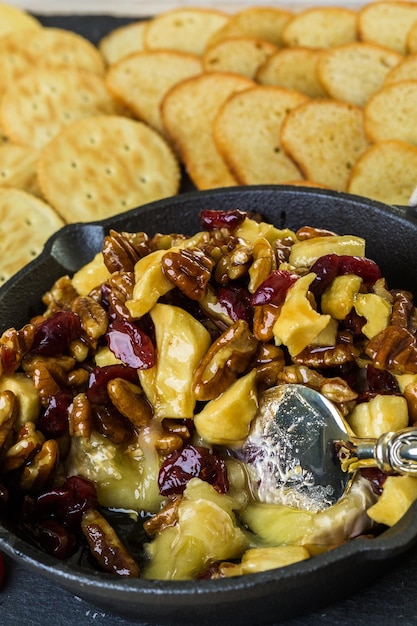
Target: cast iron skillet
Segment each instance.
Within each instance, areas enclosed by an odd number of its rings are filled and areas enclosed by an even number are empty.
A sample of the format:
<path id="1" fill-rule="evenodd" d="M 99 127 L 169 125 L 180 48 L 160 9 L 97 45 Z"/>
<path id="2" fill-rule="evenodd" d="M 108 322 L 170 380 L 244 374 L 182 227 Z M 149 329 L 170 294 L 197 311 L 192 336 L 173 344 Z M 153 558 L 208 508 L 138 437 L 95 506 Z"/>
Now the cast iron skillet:
<path id="1" fill-rule="evenodd" d="M 77 595 L 104 609 L 155 624 L 241 625 L 274 623 L 313 610 L 342 598 L 370 582 L 387 568 L 395 566 L 395 560 L 417 541 L 417 507 L 412 507 L 400 522 L 374 539 L 360 538 L 312 559 L 283 568 L 232 579 L 176 582 L 119 579 L 54 559 L 17 537 L 6 518 L 0 528 L 0 549 Z M 198 216 L 201 209 L 238 209 L 259 212 L 278 227 L 296 229 L 304 225 L 326 228 L 341 234 L 354 234 L 367 238 L 367 255 L 378 263 L 391 288 L 405 288 L 417 294 L 417 220 L 411 208 L 387 206 L 358 197 L 331 191 L 285 186 L 260 186 L 187 193 L 138 208 L 101 222 L 66 226 L 50 239 L 41 255 L 5 284 L 0 291 L 0 332 L 11 326 L 20 327 L 32 316 L 42 311 L 41 296 L 59 276 L 73 272 L 90 260 L 100 248 L 104 236 L 110 228 L 127 231 L 145 231 L 152 235 L 157 232 L 191 234 L 200 229 Z"/>

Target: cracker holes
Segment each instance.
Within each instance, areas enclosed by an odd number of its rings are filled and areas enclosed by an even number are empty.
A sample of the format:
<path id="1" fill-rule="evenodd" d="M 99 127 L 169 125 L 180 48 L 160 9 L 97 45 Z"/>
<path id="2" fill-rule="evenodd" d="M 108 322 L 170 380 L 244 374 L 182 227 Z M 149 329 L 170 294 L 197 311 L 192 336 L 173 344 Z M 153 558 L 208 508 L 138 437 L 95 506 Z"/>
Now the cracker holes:
<path id="1" fill-rule="evenodd" d="M 2 179 L 6 179 L 8 175 L 7 173 L 8 172 L 4 170 L 0 170 L 0 176 Z"/>

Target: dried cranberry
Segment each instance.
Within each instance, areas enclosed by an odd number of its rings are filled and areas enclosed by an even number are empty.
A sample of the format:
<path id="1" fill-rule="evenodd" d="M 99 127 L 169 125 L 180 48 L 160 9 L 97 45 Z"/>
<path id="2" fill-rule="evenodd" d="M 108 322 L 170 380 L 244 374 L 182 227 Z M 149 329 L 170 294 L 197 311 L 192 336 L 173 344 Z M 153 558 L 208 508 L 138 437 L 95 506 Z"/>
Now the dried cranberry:
<path id="1" fill-rule="evenodd" d="M 47 408 L 46 406 L 43 414 L 39 417 L 38 424 L 39 430 L 48 438 L 55 438 L 63 436 L 68 430 L 68 409 L 73 399 L 72 395 L 66 392 L 60 392 L 55 395 L 49 397 Z"/>
<path id="2" fill-rule="evenodd" d="M 210 230 L 225 228 L 231 230 L 236 229 L 245 220 L 247 213 L 237 210 L 230 210 L 226 211 L 220 210 L 202 210 L 200 213 L 200 222 L 203 228 Z"/>
<path id="3" fill-rule="evenodd" d="M 321 294 L 331 283 L 338 274 L 340 265 L 340 256 L 333 254 L 329 254 L 321 257 L 313 264 L 310 271 L 316 274 L 316 276 L 310 286 L 310 291 L 317 296 Z"/>
<path id="4" fill-rule="evenodd" d="M 373 284 L 382 277 L 381 271 L 378 265 L 372 260 L 367 258 L 354 256 L 342 255 L 341 258 L 339 274 L 354 274 L 360 277 L 365 284 Z"/>
<path id="5" fill-rule="evenodd" d="M 152 367 L 155 363 L 155 352 L 154 347 L 150 339 L 142 329 L 136 324 L 126 319 L 116 319 L 110 323 L 106 336 L 109 347 L 113 354 L 126 365 L 138 369 L 147 369 Z"/>
<path id="6" fill-rule="evenodd" d="M 26 513 L 29 523 L 37 522 L 52 518 L 63 524 L 68 528 L 75 529 L 80 525 L 83 513 L 90 508 L 96 508 L 98 504 L 95 486 L 92 482 L 80 476 L 70 476 L 61 487 L 51 489 L 42 493 L 30 502 L 26 502 Z"/>
<path id="7" fill-rule="evenodd" d="M 383 486 L 387 477 L 387 475 L 377 468 L 364 468 L 360 470 L 361 475 L 369 481 L 375 494 L 380 495 L 383 490 Z"/>
<path id="8" fill-rule="evenodd" d="M 316 274 L 316 277 L 311 284 L 310 289 L 316 296 L 321 294 L 330 284 L 336 276 L 350 274 L 354 274 L 360 277 L 367 284 L 374 284 L 381 276 L 381 272 L 379 266 L 372 260 L 367 258 L 355 256 L 345 255 L 328 254 L 321 257 L 313 264 L 310 271 Z"/>
<path id="9" fill-rule="evenodd" d="M 390 371 L 378 369 L 371 365 L 368 365 L 367 370 L 367 378 L 369 390 L 378 394 L 400 394 L 400 389 L 397 380 Z"/>
<path id="10" fill-rule="evenodd" d="M 57 311 L 38 325 L 36 326 L 35 330 L 33 343 L 31 349 L 31 353 L 47 356 L 54 356 L 65 351 L 73 340 L 80 336 L 81 330 L 80 320 L 78 315 L 70 311 Z"/>
<path id="11" fill-rule="evenodd" d="M 236 321 L 240 319 L 247 321 L 249 323 L 253 317 L 250 305 L 250 295 L 246 288 L 233 285 L 226 286 L 223 286 L 218 289 L 217 296 L 220 304 L 225 309 L 232 320 Z"/>
<path id="12" fill-rule="evenodd" d="M 122 378 L 136 384 L 138 382 L 138 378 L 136 369 L 120 364 L 111 365 L 102 367 L 96 367 L 90 372 L 88 384 L 87 396 L 90 402 L 97 404 L 103 404 L 108 402 L 107 385 L 109 381 L 115 378 Z"/>
<path id="13" fill-rule="evenodd" d="M 167 457 L 161 466 L 158 478 L 158 483 L 161 495 L 182 494 L 192 477 L 197 477 L 209 483 L 220 493 L 225 493 L 229 488 L 226 465 L 222 459 L 213 453 L 207 448 L 199 446 L 188 445 L 183 448 L 174 452 Z"/>
<path id="14" fill-rule="evenodd" d="M 257 306 L 267 304 L 273 304 L 277 306 L 281 305 L 284 301 L 289 288 L 299 279 L 299 275 L 286 270 L 274 270 L 261 284 L 256 290 L 252 296 L 250 301 L 252 306 Z"/>
<path id="15" fill-rule="evenodd" d="M 61 560 L 69 557 L 74 551 L 77 545 L 76 536 L 61 524 L 53 519 L 49 519 L 36 526 L 35 536 L 39 544 L 47 553 L 52 555 Z"/>

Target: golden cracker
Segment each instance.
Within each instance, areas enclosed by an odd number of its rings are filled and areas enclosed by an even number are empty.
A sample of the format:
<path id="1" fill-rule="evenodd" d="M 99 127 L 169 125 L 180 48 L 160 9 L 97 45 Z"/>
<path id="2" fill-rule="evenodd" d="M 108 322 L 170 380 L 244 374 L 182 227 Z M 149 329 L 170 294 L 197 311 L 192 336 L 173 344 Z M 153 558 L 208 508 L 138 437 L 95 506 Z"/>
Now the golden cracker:
<path id="1" fill-rule="evenodd" d="M 364 130 L 363 112 L 360 107 L 338 101 L 319 99 L 305 103 L 291 111 L 286 118 L 281 129 L 281 142 L 286 152 L 297 164 L 306 178 L 312 180 L 339 191 L 346 191 L 351 169 L 355 161 L 369 146 Z"/>
<path id="2" fill-rule="evenodd" d="M 212 124 L 221 106 L 232 93 L 254 86 L 254 82 L 242 75 L 212 72 L 203 74 L 180 82 L 169 91 L 163 100 L 161 106 L 162 119 L 166 133 L 185 166 L 188 174 L 198 189 L 206 189 L 225 186 L 235 186 L 237 182 L 218 150 L 213 138 Z"/>
<path id="3" fill-rule="evenodd" d="M 14 82 L 5 92 L 0 102 L 0 122 L 6 133 L 12 141 L 40 149 L 45 145 L 63 128 L 77 119 L 97 114 L 115 114 L 119 112 L 118 104 L 107 88 L 103 78 L 85 71 L 69 68 L 37 68 Z"/>
<path id="4" fill-rule="evenodd" d="M 374 142 L 389 139 L 398 139 L 417 146 L 417 80 L 409 80 L 387 84 L 372 96 L 364 108 L 364 121 L 366 133 L 370 140 Z"/>
<path id="5" fill-rule="evenodd" d="M 211 36 L 207 44 L 207 49 L 220 42 L 233 37 L 243 36 L 261 39 L 279 47 L 283 45 L 282 34 L 285 27 L 294 15 L 290 10 L 282 9 L 277 7 L 259 6 L 253 6 L 241 10 L 230 16 L 228 22 Z"/>
<path id="6" fill-rule="evenodd" d="M 98 44 L 98 48 L 108 65 L 118 62 L 130 54 L 144 50 L 144 33 L 147 22 L 143 20 L 124 25 L 114 29 L 102 38 Z"/>
<path id="7" fill-rule="evenodd" d="M 268 58 L 259 68 L 255 76 L 255 80 L 260 83 L 266 85 L 272 85 L 298 91 L 312 98 L 319 97 L 324 97 L 326 94 L 318 78 L 317 71 L 317 64 L 320 57 L 321 51 L 313 49 L 301 47 L 295 47 L 291 48 L 284 48 L 279 50 Z"/>
<path id="8" fill-rule="evenodd" d="M 41 23 L 36 18 L 29 14 L 24 10 L 4 3 L 0 3 L 0 37 L 14 31 L 24 30 L 32 28 L 42 28 Z"/>
<path id="9" fill-rule="evenodd" d="M 318 76 L 329 97 L 351 103 L 362 107 L 369 99 L 383 84 L 386 77 L 390 70 L 400 63 L 403 58 L 401 54 L 393 50 L 374 44 L 363 42 L 353 42 L 353 43 L 326 50 L 321 53 L 317 66 Z"/>
<path id="10" fill-rule="evenodd" d="M 282 124 L 289 111 L 307 101 L 307 97 L 296 91 L 291 91 L 277 87 L 257 86 L 232 95 L 223 105 L 215 119 L 213 132 L 217 147 L 239 183 L 244 185 L 259 184 L 278 184 L 288 180 L 302 179 L 302 175 L 294 161 L 283 152 L 280 142 L 280 132 Z"/>
<path id="11" fill-rule="evenodd" d="M 348 186 L 348 192 L 366 197 L 392 205 L 407 205 L 410 198 L 416 186 L 417 158 L 417 147 L 398 140 L 387 140 L 372 144 L 366 152 L 358 159 L 353 168 Z"/>
<path id="12" fill-rule="evenodd" d="M 40 195 L 37 179 L 37 166 L 39 153 L 36 149 L 26 146 L 14 144 L 10 142 L 0 146 L 0 187 L 10 187 L 23 190 L 36 196 Z"/>
<path id="13" fill-rule="evenodd" d="M 263 64 L 269 57 L 277 51 L 277 47 L 273 44 L 267 41 L 261 39 L 243 36 L 223 40 L 207 49 L 204 54 L 202 60 L 205 71 L 215 71 L 232 72 L 244 75 L 249 78 L 254 78 L 259 66 Z"/>
<path id="14" fill-rule="evenodd" d="M 229 20 L 229 16 L 220 10 L 204 8 L 177 8 L 161 13 L 148 22 L 144 35 L 145 49 L 172 49 L 195 54 L 202 54 L 212 34 L 221 28 Z"/>
<path id="15" fill-rule="evenodd" d="M 66 127 L 41 151 L 38 170 L 38 178 L 41 191 L 48 202 L 69 222 L 97 220 L 117 214 L 148 202 L 176 194 L 179 188 L 180 174 L 178 162 L 167 142 L 155 131 L 141 122 L 118 116 L 95 116 L 76 121 Z"/>
<path id="16" fill-rule="evenodd" d="M 137 118 L 147 123 L 163 134 L 163 126 L 160 113 L 160 105 L 164 96 L 172 86 L 184 79 L 202 73 L 202 65 L 200 57 L 187 53 L 169 50 L 155 50 L 135 53 L 112 65 L 109 69 L 106 76 L 106 83 L 111 92 L 115 94 L 132 112 Z"/>
<path id="17" fill-rule="evenodd" d="M 47 239 L 64 225 L 64 221 L 59 216 L 47 203 L 22 190 L 7 188 L 0 188 L 0 213 L 2 217 L 0 224 L 0 284 L 5 282 L 15 273 L 40 254 Z"/>
<path id="18" fill-rule="evenodd" d="M 312 7 L 298 12 L 284 29 L 282 37 L 285 46 L 292 46 L 316 48 L 328 48 L 349 43 L 357 39 L 357 13 L 353 10 L 340 7 Z"/>
<path id="19" fill-rule="evenodd" d="M 104 59 L 95 46 L 85 38 L 73 32 L 62 29 L 45 27 L 41 29 L 34 29 L 12 32 L 0 38 L 0 94 L 17 79 L 26 73 L 31 71 L 36 67 L 71 67 L 91 72 L 103 76 L 105 69 Z"/>

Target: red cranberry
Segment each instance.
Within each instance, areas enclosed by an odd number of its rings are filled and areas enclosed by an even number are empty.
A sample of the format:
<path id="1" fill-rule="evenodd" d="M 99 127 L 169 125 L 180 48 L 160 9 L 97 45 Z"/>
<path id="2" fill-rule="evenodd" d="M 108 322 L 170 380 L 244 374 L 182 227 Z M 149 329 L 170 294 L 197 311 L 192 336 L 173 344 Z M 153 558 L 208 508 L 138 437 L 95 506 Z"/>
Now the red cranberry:
<path id="1" fill-rule="evenodd" d="M 361 475 L 369 481 L 375 494 L 380 495 L 382 492 L 384 483 L 387 477 L 387 475 L 377 468 L 364 468 L 360 470 Z"/>
<path id="2" fill-rule="evenodd" d="M 267 304 L 273 304 L 277 306 L 281 305 L 284 301 L 289 288 L 299 279 L 299 275 L 286 270 L 274 270 L 261 284 L 256 290 L 252 296 L 250 301 L 252 306 L 257 306 Z"/>
<path id="3" fill-rule="evenodd" d="M 84 512 L 91 508 L 96 508 L 98 505 L 95 485 L 90 481 L 80 476 L 70 476 L 61 487 L 51 489 L 40 494 L 33 500 L 32 505 L 28 510 L 30 522 L 37 522 L 52 518 L 63 524 L 68 528 L 75 529 L 79 526 Z"/>
<path id="4" fill-rule="evenodd" d="M 321 257 L 313 264 L 310 271 L 317 274 L 309 289 L 316 295 L 320 295 L 330 284 L 336 276 L 350 274 L 354 274 L 360 277 L 367 284 L 374 284 L 381 276 L 381 272 L 379 267 L 375 262 L 370 259 L 356 256 L 329 254 Z"/>
<path id="5" fill-rule="evenodd" d="M 197 477 L 209 483 L 220 493 L 225 493 L 229 486 L 226 466 L 223 460 L 212 452 L 207 448 L 199 446 L 188 445 L 183 448 L 174 452 L 167 457 L 161 466 L 158 479 L 158 483 L 161 495 L 182 494 L 192 477 Z"/>
<path id="6" fill-rule="evenodd" d="M 149 337 L 134 323 L 126 319 L 116 319 L 110 323 L 106 336 L 109 347 L 113 354 L 123 362 L 127 366 L 137 369 L 147 369 L 152 367 L 155 363 L 155 352 L 154 347 Z"/>
<path id="7" fill-rule="evenodd" d="M 59 392 L 59 393 L 50 397 L 46 408 L 43 414 L 39 417 L 38 424 L 39 430 L 48 438 L 55 438 L 60 437 L 68 431 L 68 409 L 73 399 L 71 394 L 64 392 Z"/>
<path id="8" fill-rule="evenodd" d="M 369 389 L 378 393 L 395 394 L 400 394 L 400 389 L 396 379 L 390 371 L 378 369 L 371 365 L 367 365 L 367 380 Z"/>
<path id="9" fill-rule="evenodd" d="M 133 368 L 120 364 L 111 365 L 102 367 L 96 367 L 90 372 L 88 384 L 87 396 L 90 402 L 97 404 L 104 404 L 108 402 L 107 385 L 109 381 L 115 378 L 122 378 L 134 384 L 138 382 L 137 370 Z"/>
<path id="10" fill-rule="evenodd" d="M 58 311 L 36 326 L 35 330 L 33 343 L 31 349 L 31 353 L 49 356 L 54 356 L 65 351 L 73 340 L 80 336 L 81 330 L 80 320 L 78 315 L 69 311 Z"/>
<path id="11" fill-rule="evenodd" d="M 253 317 L 250 305 L 250 295 L 246 288 L 232 285 L 224 286 L 219 288 L 217 294 L 219 302 L 225 309 L 232 320 L 235 321 L 241 319 L 251 323 Z"/>
<path id="12" fill-rule="evenodd" d="M 247 213 L 237 210 L 230 210 L 226 211 L 218 210 L 202 210 L 200 213 L 200 222 L 203 228 L 207 230 L 211 230 L 225 228 L 231 230 L 235 229 L 245 220 Z"/>
<path id="13" fill-rule="evenodd" d="M 36 538 L 39 544 L 47 553 L 52 555 L 61 560 L 69 557 L 74 551 L 77 545 L 77 541 L 75 535 L 54 519 L 50 519 L 44 521 L 36 527 Z"/>

